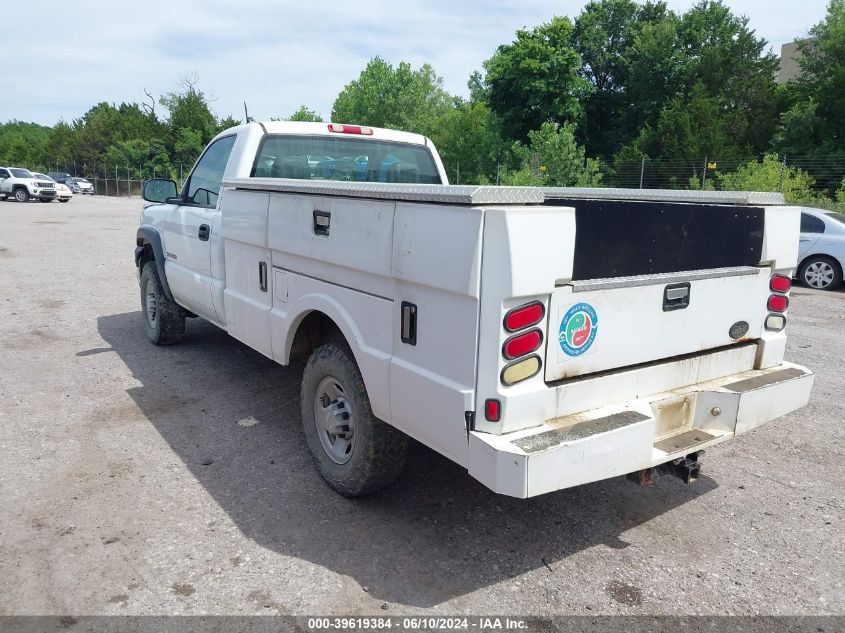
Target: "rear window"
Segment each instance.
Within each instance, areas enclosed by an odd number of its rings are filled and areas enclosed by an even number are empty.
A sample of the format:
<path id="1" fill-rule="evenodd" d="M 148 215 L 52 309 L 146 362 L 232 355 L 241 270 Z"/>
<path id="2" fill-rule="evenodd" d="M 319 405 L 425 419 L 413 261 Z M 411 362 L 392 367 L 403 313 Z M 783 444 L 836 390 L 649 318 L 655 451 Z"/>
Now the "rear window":
<path id="1" fill-rule="evenodd" d="M 824 233 L 825 227 L 824 222 L 820 219 L 803 212 L 801 215 L 801 220 L 800 233 Z"/>
<path id="2" fill-rule="evenodd" d="M 831 212 L 826 214 L 828 217 L 841 223 L 845 224 L 845 215 L 843 215 L 839 213 L 833 212 Z"/>
<path id="3" fill-rule="evenodd" d="M 259 177 L 366 182 L 441 184 L 441 180 L 430 151 L 426 147 L 401 143 L 369 139 L 316 136 L 270 135 L 263 140 L 252 171 L 252 176 Z"/>

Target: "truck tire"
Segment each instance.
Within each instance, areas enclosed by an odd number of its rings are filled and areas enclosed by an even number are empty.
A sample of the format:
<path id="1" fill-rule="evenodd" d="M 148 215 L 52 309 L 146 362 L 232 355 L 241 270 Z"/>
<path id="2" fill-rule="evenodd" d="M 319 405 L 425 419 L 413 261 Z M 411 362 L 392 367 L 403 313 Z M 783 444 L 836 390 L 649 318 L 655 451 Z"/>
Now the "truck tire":
<path id="1" fill-rule="evenodd" d="M 319 470 L 326 482 L 340 494 L 349 497 L 364 495 L 386 487 L 398 478 L 404 467 L 409 442 L 407 436 L 379 419 L 373 414 L 362 376 L 349 347 L 343 342 L 328 342 L 317 347 L 311 355 L 304 370 L 301 391 L 302 419 L 306 441 Z"/>
<path id="2" fill-rule="evenodd" d="M 157 272 L 155 261 L 148 261 L 143 266 L 140 282 L 141 305 L 147 336 L 151 342 L 157 345 L 166 345 L 178 343 L 183 337 L 185 332 L 186 314 L 184 309 L 166 296 Z"/>
<path id="3" fill-rule="evenodd" d="M 30 198 L 28 191 L 24 187 L 20 187 L 14 191 L 14 197 L 17 202 L 28 202 Z"/>

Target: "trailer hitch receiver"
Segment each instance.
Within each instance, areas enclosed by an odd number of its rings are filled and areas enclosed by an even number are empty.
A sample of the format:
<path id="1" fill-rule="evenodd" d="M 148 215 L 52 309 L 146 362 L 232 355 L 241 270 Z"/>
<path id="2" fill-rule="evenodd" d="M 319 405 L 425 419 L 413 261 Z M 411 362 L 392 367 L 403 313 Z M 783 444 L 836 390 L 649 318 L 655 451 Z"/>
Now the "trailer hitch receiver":
<path id="1" fill-rule="evenodd" d="M 700 451 L 672 461 L 664 465 L 663 469 L 668 470 L 669 473 L 679 478 L 687 484 L 694 483 L 698 479 L 700 472 L 700 464 L 698 459 Z"/>

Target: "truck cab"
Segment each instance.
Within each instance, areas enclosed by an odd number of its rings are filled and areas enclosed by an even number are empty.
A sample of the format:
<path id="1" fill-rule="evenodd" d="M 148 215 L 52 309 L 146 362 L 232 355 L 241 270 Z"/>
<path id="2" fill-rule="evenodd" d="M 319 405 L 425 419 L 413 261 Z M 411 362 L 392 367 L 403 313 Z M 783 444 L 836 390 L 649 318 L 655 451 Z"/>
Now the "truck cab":
<path id="1" fill-rule="evenodd" d="M 135 250 L 147 336 L 157 345 L 180 341 L 187 317 L 200 316 L 281 365 L 296 357 L 307 359 L 301 389 L 303 431 L 321 474 L 336 491 L 352 496 L 378 490 L 400 474 L 409 437 L 452 459 L 497 493 L 526 498 L 595 480 L 667 467 L 689 481 L 696 478 L 699 452 L 799 407 L 808 400 L 813 373 L 784 360 L 790 281 L 796 264 L 799 213 L 777 194 L 451 186 L 432 142 L 415 134 L 333 123 L 268 122 L 243 125 L 219 134 L 206 148 L 179 193 L 173 181 L 149 181 Z"/>

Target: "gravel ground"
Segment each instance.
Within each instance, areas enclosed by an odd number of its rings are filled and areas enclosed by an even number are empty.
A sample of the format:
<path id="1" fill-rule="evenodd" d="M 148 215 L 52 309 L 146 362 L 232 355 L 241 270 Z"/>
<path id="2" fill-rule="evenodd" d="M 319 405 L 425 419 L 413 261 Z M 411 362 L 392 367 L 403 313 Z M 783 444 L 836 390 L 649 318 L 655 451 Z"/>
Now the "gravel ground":
<path id="1" fill-rule="evenodd" d="M 664 476 L 647 490 L 619 478 L 524 501 L 493 495 L 450 461 L 415 445 L 404 477 L 384 494 L 347 501 L 327 488 L 313 467 L 299 427 L 299 367 L 280 367 L 206 323 L 191 320 L 184 345 L 157 349 L 144 339 L 132 255 L 140 201 L 76 197 L 68 204 L 0 204 L 0 614 L 470 614 L 843 614 L 843 396 L 845 344 L 845 292 L 825 293 L 800 289 L 793 292 L 788 358 L 818 372 L 811 405 L 706 453 L 700 482 L 690 487 Z"/>

